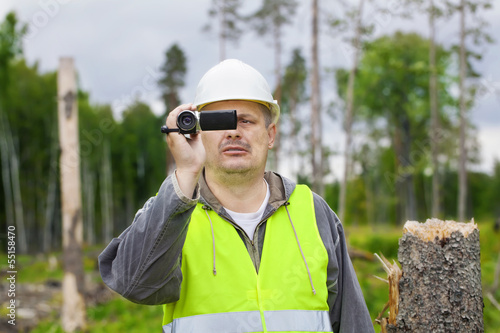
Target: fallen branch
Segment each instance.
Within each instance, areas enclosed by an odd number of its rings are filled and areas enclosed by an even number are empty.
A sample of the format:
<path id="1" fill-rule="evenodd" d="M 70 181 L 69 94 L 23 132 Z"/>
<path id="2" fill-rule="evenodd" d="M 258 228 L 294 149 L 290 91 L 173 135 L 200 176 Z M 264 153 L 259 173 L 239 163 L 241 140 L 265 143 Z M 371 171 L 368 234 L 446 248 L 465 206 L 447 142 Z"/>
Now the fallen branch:
<path id="1" fill-rule="evenodd" d="M 374 261 L 374 255 L 369 252 L 354 248 L 350 247 L 348 247 L 348 252 L 351 259 L 361 259 L 369 261 Z"/>

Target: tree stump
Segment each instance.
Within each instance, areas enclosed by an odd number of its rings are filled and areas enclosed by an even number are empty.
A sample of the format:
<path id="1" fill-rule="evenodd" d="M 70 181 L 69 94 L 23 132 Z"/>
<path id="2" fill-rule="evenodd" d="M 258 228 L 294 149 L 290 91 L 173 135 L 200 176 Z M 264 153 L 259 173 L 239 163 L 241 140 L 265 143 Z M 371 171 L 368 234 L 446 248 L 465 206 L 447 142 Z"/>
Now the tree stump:
<path id="1" fill-rule="evenodd" d="M 398 259 L 402 266 L 402 276 L 399 282 L 399 307 L 396 321 L 386 325 L 387 332 L 484 332 L 483 315 L 483 306 L 480 264 L 480 252 L 479 231 L 474 221 L 463 223 L 431 219 L 423 223 L 408 221 L 404 227 L 404 235 L 399 241 Z"/>

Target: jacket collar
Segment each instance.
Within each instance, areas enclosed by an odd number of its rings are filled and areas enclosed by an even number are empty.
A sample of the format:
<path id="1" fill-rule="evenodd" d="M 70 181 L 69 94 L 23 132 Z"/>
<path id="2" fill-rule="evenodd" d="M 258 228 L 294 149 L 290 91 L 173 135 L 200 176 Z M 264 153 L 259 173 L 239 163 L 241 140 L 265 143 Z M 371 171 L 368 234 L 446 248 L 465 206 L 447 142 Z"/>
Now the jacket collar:
<path id="1" fill-rule="evenodd" d="M 287 201 L 289 200 L 291 194 L 295 188 L 296 184 L 291 180 L 274 172 L 268 171 L 263 175 L 269 186 L 270 193 L 269 204 L 274 212 L 276 210 Z M 208 206 L 220 215 L 226 215 L 221 204 L 211 191 L 206 182 L 204 171 L 199 181 L 200 189 L 200 202 Z M 265 216 L 269 211 L 269 206 L 264 214 Z"/>

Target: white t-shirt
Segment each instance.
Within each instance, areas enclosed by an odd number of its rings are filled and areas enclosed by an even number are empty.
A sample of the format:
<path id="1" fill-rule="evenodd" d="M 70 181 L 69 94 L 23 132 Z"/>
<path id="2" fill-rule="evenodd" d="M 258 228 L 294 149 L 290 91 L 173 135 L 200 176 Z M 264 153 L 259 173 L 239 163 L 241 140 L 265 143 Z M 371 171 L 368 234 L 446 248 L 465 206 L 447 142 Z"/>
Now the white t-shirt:
<path id="1" fill-rule="evenodd" d="M 251 240 L 253 240 L 253 236 L 257 225 L 261 220 L 270 197 L 270 192 L 268 183 L 264 179 L 265 185 L 266 183 L 267 191 L 266 196 L 260 207 L 256 212 L 250 213 L 240 213 L 232 211 L 224 207 L 228 214 L 233 218 L 234 222 L 238 225 L 244 230 Z"/>

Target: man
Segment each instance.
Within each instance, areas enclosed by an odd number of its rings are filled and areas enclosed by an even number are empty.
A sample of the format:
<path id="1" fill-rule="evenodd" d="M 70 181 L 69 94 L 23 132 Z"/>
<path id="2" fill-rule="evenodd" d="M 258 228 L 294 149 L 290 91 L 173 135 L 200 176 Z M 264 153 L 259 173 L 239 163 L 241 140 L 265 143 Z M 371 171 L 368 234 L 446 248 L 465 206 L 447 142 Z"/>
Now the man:
<path id="1" fill-rule="evenodd" d="M 374 332 L 373 327 L 354 271 L 348 255 L 341 223 L 323 199 L 308 189 L 272 172 L 265 172 L 267 154 L 274 144 L 279 107 L 273 99 L 267 81 L 255 69 L 237 60 L 226 60 L 209 70 L 199 83 L 194 104 L 182 105 L 171 111 L 166 121 L 167 128 L 175 128 L 177 116 L 182 110 L 198 110 L 202 112 L 225 109 L 237 109 L 237 129 L 201 132 L 188 138 L 177 133 L 168 133 L 167 141 L 176 162 L 177 170 L 163 182 L 156 197 L 149 199 L 136 215 L 132 224 L 117 238 L 112 241 L 99 257 L 101 275 L 107 285 L 131 301 L 142 304 L 164 304 L 163 332 Z"/>

